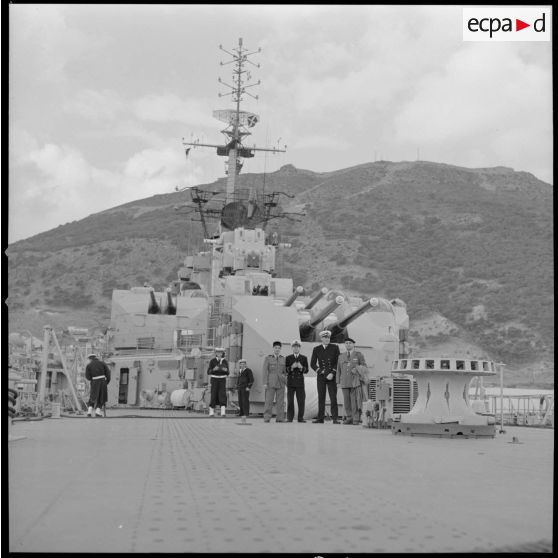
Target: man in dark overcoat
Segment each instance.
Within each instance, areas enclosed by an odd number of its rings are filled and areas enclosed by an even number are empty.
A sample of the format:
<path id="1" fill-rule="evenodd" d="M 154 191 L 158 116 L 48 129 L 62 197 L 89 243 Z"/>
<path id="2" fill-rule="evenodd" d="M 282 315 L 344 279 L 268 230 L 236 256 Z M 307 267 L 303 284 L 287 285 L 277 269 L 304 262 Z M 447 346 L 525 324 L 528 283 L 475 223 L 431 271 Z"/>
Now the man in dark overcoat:
<path id="1" fill-rule="evenodd" d="M 305 391 L 304 376 L 309 370 L 307 357 L 300 353 L 301 344 L 298 340 L 294 340 L 291 344 L 293 353 L 287 356 L 285 361 L 287 374 L 287 421 L 292 422 L 294 418 L 294 397 L 296 396 L 298 411 L 297 415 L 299 423 L 307 422 L 304 420 L 305 400 Z"/>
<path id="2" fill-rule="evenodd" d="M 86 380 L 90 381 L 90 392 L 87 415 L 91 417 L 95 407 L 95 416 L 103 416 L 101 409 L 106 403 L 108 399 L 108 392 L 107 387 L 111 378 L 111 373 L 109 368 L 103 361 L 98 359 L 96 355 L 92 353 L 88 355 L 89 362 L 86 367 L 85 372 Z"/>
<path id="3" fill-rule="evenodd" d="M 249 416 L 249 398 L 250 390 L 254 382 L 254 378 L 252 370 L 247 367 L 247 361 L 244 359 L 240 359 L 238 363 L 239 365 L 239 374 L 237 378 L 237 384 L 239 411 L 239 415 L 243 423 L 245 418 Z"/>
<path id="4" fill-rule="evenodd" d="M 331 334 L 329 330 L 325 330 L 320 333 L 321 344 L 313 348 L 310 365 L 312 369 L 316 371 L 317 379 L 318 407 L 318 415 L 316 419 L 311 422 L 316 423 L 324 423 L 325 407 L 326 389 L 329 394 L 331 413 L 333 420 L 333 424 L 341 424 L 338 420 L 337 395 L 336 370 L 340 353 L 338 345 L 334 344 L 330 344 Z"/>

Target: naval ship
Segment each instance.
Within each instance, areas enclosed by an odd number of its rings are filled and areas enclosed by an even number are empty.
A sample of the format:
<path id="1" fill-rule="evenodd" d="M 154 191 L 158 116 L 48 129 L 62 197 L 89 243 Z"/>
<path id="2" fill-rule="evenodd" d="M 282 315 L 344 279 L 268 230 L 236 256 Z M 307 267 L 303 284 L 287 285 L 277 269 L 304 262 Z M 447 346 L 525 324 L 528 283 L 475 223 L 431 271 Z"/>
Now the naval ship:
<path id="1" fill-rule="evenodd" d="M 407 342 L 409 320 L 403 300 L 354 297 L 326 285 L 311 294 L 278 273 L 277 257 L 291 246 L 266 230 L 269 220 L 286 217 L 279 193 L 240 188 L 237 181 L 244 163 L 259 151 L 278 153 L 285 149 L 248 147 L 246 139 L 260 117 L 239 108 L 252 86 L 247 68 L 253 54 L 240 42 L 228 54 L 233 65 L 233 86 L 220 81 L 230 92 L 235 108 L 215 111 L 214 116 L 226 124 L 224 145 L 182 140 L 185 151 L 210 146 L 226 159 L 226 191 L 208 191 L 195 187 L 181 190 L 191 198 L 176 209 L 195 211 L 202 229 L 204 248 L 186 256 L 175 281 L 161 290 L 145 285 L 113 291 L 110 323 L 100 355 L 110 368 L 109 400 L 102 418 L 85 416 L 87 393 L 77 389 L 81 372 L 69 373 L 62 357 L 62 368 L 49 370 L 46 356 L 37 383 L 37 417 L 16 421 L 17 390 L 10 391 L 9 445 L 9 550 L 13 552 L 215 552 L 332 554 L 414 552 L 552 552 L 552 519 L 553 429 L 520 427 L 503 420 L 504 413 L 470 397 L 471 380 L 502 374 L 502 363 L 458 357 L 414 357 Z M 329 330 L 334 344 L 353 337 L 369 368 L 360 425 L 263 422 L 264 395 L 261 366 L 276 339 L 288 350 L 293 339 L 302 343 L 301 352 L 309 357 L 321 330 Z M 210 417 L 207 369 L 216 347 L 224 348 L 231 372 L 227 382 L 227 408 L 225 417 Z M 238 361 L 243 357 L 255 373 L 248 421 L 238 419 L 235 389 Z M 314 371 L 306 379 L 306 419 L 315 418 L 318 404 Z M 44 344 L 59 346 L 54 331 L 46 325 Z M 63 409 L 53 394 L 54 386 L 64 397 Z"/>

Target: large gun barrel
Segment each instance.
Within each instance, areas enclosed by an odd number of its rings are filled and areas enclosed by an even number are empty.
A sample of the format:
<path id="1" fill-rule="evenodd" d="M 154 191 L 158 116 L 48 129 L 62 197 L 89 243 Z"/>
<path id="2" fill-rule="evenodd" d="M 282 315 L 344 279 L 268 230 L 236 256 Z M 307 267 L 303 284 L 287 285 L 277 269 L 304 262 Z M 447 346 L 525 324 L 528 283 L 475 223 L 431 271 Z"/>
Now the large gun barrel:
<path id="1" fill-rule="evenodd" d="M 287 307 L 292 305 L 292 304 L 296 299 L 304 290 L 302 286 L 298 286 L 287 300 L 285 301 L 284 306 Z"/>
<path id="2" fill-rule="evenodd" d="M 171 289 L 169 288 L 168 287 L 166 291 L 167 295 L 167 301 L 166 312 L 164 312 L 168 315 L 176 315 L 177 308 L 173 301 L 172 296 Z"/>
<path id="3" fill-rule="evenodd" d="M 317 325 L 321 322 L 336 308 L 344 302 L 344 296 L 339 295 L 325 307 L 320 311 L 312 318 L 299 326 L 300 336 L 301 334 L 301 339 L 308 338 L 311 334 Z"/>
<path id="4" fill-rule="evenodd" d="M 322 287 L 318 292 L 306 305 L 303 309 L 308 310 L 312 308 L 328 291 L 327 287 Z"/>
<path id="5" fill-rule="evenodd" d="M 149 291 L 150 296 L 150 300 L 147 312 L 149 313 L 147 314 L 159 314 L 161 313 L 161 309 L 155 298 L 154 292 L 154 288 Z"/>
<path id="6" fill-rule="evenodd" d="M 376 297 L 372 297 L 343 318 L 325 327 L 331 332 L 333 338 L 340 334 L 348 325 L 372 308 L 376 308 L 386 306 L 381 304 L 382 300 Z"/>

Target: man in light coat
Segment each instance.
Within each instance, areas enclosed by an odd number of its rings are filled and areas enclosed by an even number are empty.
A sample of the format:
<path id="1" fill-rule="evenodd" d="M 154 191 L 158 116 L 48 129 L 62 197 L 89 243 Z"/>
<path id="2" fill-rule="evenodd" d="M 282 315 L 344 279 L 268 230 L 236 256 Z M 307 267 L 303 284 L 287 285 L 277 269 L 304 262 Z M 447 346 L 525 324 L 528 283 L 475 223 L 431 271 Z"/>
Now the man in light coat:
<path id="1" fill-rule="evenodd" d="M 345 341 L 346 352 L 342 353 L 338 360 L 337 373 L 338 381 L 342 391 L 344 403 L 345 417 L 343 424 L 351 424 L 358 425 L 360 421 L 360 417 L 361 409 L 359 393 L 361 389 L 361 377 L 362 373 L 358 368 L 366 366 L 364 357 L 360 351 L 355 350 L 353 338 L 347 338 Z"/>
<path id="2" fill-rule="evenodd" d="M 285 357 L 280 354 L 282 346 L 280 341 L 273 342 L 273 354 L 266 356 L 262 367 L 262 372 L 263 386 L 265 391 L 264 422 L 270 422 L 274 400 L 276 404 L 276 422 L 285 422 L 284 417 L 284 401 L 286 382 L 286 364 Z"/>

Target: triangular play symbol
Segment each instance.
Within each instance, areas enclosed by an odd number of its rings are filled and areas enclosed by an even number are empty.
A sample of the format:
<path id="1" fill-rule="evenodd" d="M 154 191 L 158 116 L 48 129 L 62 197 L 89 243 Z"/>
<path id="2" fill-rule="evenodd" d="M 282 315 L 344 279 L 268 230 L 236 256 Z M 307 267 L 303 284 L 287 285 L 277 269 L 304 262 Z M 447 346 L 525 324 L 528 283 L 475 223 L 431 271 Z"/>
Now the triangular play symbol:
<path id="1" fill-rule="evenodd" d="M 519 31 L 525 28 L 530 26 L 530 24 L 523 22 L 523 21 L 516 18 L 516 31 Z"/>

